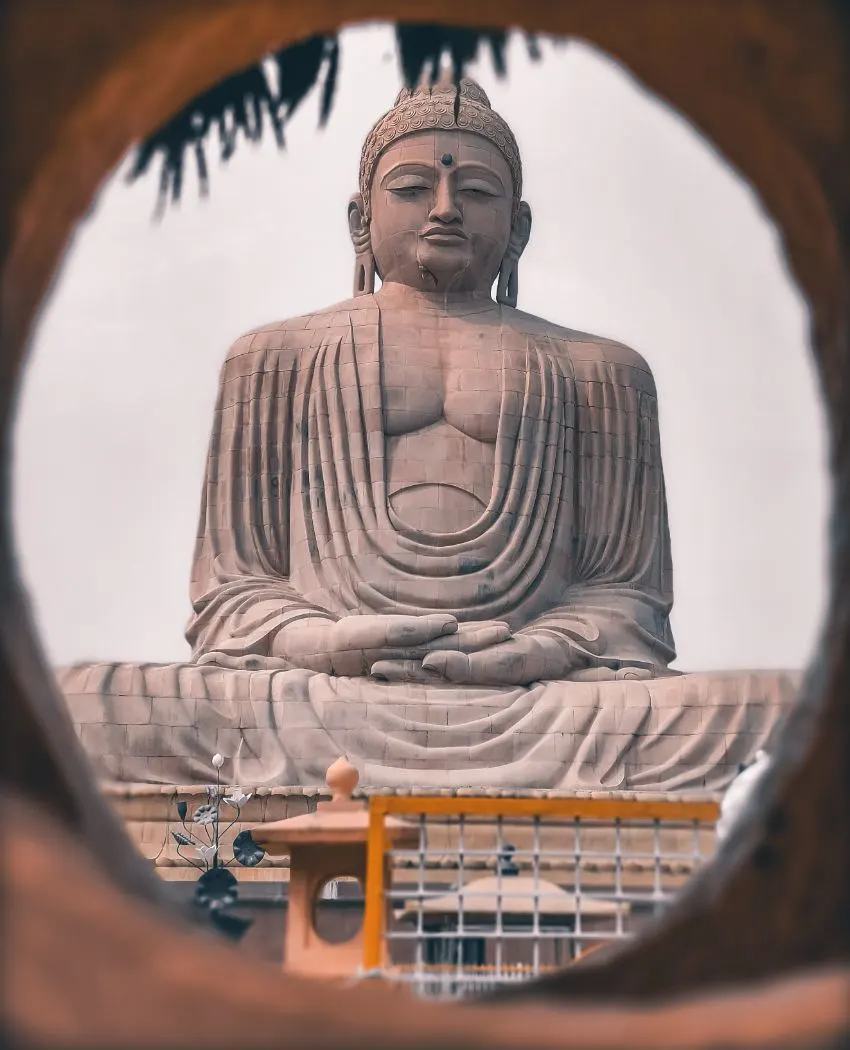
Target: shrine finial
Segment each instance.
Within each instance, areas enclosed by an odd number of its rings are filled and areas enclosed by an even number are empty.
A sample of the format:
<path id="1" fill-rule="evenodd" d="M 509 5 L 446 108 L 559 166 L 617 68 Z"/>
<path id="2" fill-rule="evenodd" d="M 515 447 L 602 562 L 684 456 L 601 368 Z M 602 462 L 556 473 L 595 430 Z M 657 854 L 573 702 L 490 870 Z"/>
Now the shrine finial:
<path id="1" fill-rule="evenodd" d="M 328 769 L 326 775 L 326 781 L 331 793 L 333 802 L 349 800 L 359 781 L 359 773 L 343 754 Z"/>

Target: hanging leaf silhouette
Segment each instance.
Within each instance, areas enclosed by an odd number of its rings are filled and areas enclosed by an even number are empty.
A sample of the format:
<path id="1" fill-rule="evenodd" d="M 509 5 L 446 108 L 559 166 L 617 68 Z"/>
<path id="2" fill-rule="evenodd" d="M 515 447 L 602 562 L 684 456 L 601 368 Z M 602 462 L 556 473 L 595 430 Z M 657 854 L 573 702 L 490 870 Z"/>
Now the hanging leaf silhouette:
<path id="1" fill-rule="evenodd" d="M 449 27 L 437 24 L 397 25 L 395 32 L 402 73 L 408 87 L 415 86 L 424 72 L 435 77 L 440 66 L 443 56 L 447 57 L 455 79 L 461 76 L 467 64 L 476 58 L 481 44 L 488 44 L 493 55 L 494 65 L 498 75 L 504 75 L 506 70 L 505 51 L 507 36 L 505 30 L 487 30 Z"/>
<path id="2" fill-rule="evenodd" d="M 168 203 L 178 203 L 182 196 L 187 154 L 193 154 L 201 196 L 209 193 L 209 168 L 206 151 L 208 138 L 214 128 L 218 134 L 221 162 L 226 163 L 234 154 L 241 139 L 258 143 L 269 126 L 279 149 L 285 147 L 285 123 L 319 81 L 324 71 L 320 102 L 319 126 L 327 125 L 335 99 L 340 59 L 340 45 L 337 35 L 316 36 L 271 54 L 267 61 L 232 75 L 191 101 L 168 122 L 139 145 L 126 179 L 131 183 L 148 173 L 156 156 L 162 156 L 155 216 L 160 219 Z M 507 70 L 506 51 L 507 36 L 504 30 L 456 28 L 437 24 L 398 25 L 395 33 L 402 75 L 409 86 L 415 85 L 423 72 L 436 73 L 443 56 L 447 56 L 456 80 L 462 75 L 466 65 L 477 56 L 482 42 L 489 47 L 497 75 L 504 76 Z M 540 59 L 538 38 L 529 35 L 525 37 L 531 59 Z M 266 66 L 273 70 L 277 85 L 271 84 Z M 456 120 L 459 112 L 459 99 L 455 99 Z"/>
<path id="3" fill-rule="evenodd" d="M 335 88 L 339 62 L 337 37 L 317 36 L 273 54 L 270 58 L 276 68 L 278 85 L 273 89 L 263 63 L 234 74 L 190 102 L 167 123 L 139 145 L 126 178 L 132 183 L 148 172 L 156 155 L 163 156 L 155 216 L 161 217 L 168 202 L 177 203 L 182 196 L 186 154 L 194 153 L 200 191 L 203 197 L 209 190 L 209 173 L 205 141 L 213 128 L 217 129 L 221 162 L 227 162 L 234 154 L 240 137 L 252 142 L 260 141 L 266 126 L 270 126 L 279 149 L 285 146 L 284 124 L 318 80 L 322 67 L 327 64 L 320 123 L 327 121 Z"/>
<path id="4" fill-rule="evenodd" d="M 433 79 L 437 77 L 443 57 L 447 57 L 454 82 L 459 80 L 467 64 L 476 58 L 481 43 L 485 41 L 490 45 L 497 73 L 502 76 L 506 69 L 505 60 L 506 32 L 502 30 L 482 30 L 448 27 L 437 24 L 424 25 L 399 25 L 396 29 L 396 37 L 403 76 L 408 87 L 414 87 L 424 74 Z M 460 113 L 460 94 L 455 94 L 454 117 L 456 123 Z"/>

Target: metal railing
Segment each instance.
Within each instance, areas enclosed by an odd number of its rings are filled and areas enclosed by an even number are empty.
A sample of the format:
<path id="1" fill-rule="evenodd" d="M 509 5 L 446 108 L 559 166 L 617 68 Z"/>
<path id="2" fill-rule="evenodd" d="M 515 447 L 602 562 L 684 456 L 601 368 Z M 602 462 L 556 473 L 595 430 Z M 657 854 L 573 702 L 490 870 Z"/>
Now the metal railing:
<path id="1" fill-rule="evenodd" d="M 408 985 L 419 995 L 441 998 L 464 997 L 556 970 L 592 950 L 633 935 L 642 923 L 663 909 L 690 875 L 713 851 L 718 805 L 713 801 L 646 801 L 614 798 L 560 799 L 378 796 L 371 799 L 364 923 L 364 972 Z M 403 818 L 418 830 L 418 844 L 412 848 L 390 848 L 385 824 L 387 817 Z"/>

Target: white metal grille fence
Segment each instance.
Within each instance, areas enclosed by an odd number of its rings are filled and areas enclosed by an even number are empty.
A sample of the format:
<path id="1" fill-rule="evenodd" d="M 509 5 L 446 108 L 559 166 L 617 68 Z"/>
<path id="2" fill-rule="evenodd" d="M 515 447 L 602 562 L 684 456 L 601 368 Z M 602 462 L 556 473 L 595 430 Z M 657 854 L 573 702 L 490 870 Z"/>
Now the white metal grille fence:
<path id="1" fill-rule="evenodd" d="M 663 911 L 678 889 L 713 850 L 716 807 L 713 803 L 604 804 L 606 800 L 560 800 L 540 800 L 530 807 L 527 800 L 475 799 L 477 812 L 464 812 L 462 799 L 383 799 L 383 813 L 404 811 L 418 829 L 418 844 L 412 848 L 383 850 L 391 859 L 389 884 L 380 886 L 380 900 L 371 882 L 378 865 L 371 865 L 367 883 L 366 960 L 386 978 L 405 983 L 422 996 L 454 999 L 487 991 L 506 983 L 526 980 L 567 965 L 591 950 L 630 936 L 648 919 Z M 374 815 L 370 851 L 380 845 L 378 823 Z M 376 905 L 386 917 L 388 902 L 391 918 L 376 922 Z"/>

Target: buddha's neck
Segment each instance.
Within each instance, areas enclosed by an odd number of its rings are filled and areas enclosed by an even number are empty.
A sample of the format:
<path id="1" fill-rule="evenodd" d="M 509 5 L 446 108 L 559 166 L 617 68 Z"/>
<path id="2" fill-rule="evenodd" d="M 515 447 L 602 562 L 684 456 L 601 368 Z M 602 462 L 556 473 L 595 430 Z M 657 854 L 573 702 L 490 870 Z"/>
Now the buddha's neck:
<path id="1" fill-rule="evenodd" d="M 380 306 L 391 309 L 405 309 L 433 313 L 441 313 L 462 316 L 470 314 L 488 312 L 498 307 L 488 292 L 428 292 L 395 282 L 387 282 L 382 284 L 375 296 Z"/>

